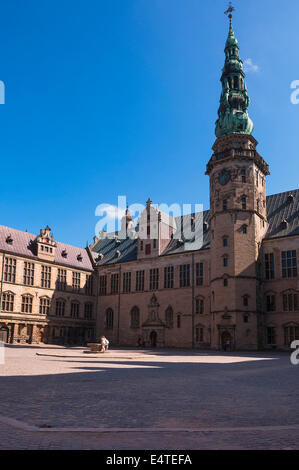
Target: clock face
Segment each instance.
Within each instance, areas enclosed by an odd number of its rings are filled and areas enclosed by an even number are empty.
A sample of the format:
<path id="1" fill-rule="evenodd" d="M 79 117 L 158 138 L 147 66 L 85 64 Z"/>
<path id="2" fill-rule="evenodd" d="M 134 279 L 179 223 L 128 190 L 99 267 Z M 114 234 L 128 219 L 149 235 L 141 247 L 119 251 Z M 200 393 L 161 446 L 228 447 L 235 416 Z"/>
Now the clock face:
<path id="1" fill-rule="evenodd" d="M 225 169 L 223 170 L 222 170 L 218 177 L 218 180 L 221 185 L 225 185 L 230 181 L 231 177 L 230 171 Z"/>

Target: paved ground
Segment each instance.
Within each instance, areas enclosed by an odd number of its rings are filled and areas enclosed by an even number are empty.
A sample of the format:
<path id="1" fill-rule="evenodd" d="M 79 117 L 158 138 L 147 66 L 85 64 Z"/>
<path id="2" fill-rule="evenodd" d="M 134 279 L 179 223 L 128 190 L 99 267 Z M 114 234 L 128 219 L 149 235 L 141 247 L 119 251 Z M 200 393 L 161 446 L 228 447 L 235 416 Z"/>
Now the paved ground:
<path id="1" fill-rule="evenodd" d="M 299 449 L 299 409 L 298 404 L 299 366 L 292 366 L 288 354 L 239 354 L 195 353 L 183 351 L 133 351 L 125 350 L 111 351 L 105 355 L 86 355 L 81 348 L 66 349 L 57 347 L 6 347 L 6 361 L 0 368 L 0 449 L 166 449 Z"/>

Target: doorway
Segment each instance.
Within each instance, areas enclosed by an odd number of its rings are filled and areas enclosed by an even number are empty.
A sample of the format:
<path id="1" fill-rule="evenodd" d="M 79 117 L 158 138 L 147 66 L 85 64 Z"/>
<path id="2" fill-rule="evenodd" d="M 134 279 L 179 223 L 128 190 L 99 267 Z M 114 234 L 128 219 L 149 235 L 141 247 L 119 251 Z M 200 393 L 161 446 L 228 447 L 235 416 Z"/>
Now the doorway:
<path id="1" fill-rule="evenodd" d="M 38 341 L 39 343 L 43 343 L 43 338 L 44 336 L 42 331 L 39 331 L 38 337 Z"/>
<path id="2" fill-rule="evenodd" d="M 153 347 L 153 348 L 157 347 L 157 333 L 156 331 L 152 331 L 150 335 L 151 347 Z"/>
<path id="3" fill-rule="evenodd" d="M 222 349 L 227 352 L 231 352 L 232 350 L 232 346 L 233 346 L 232 342 L 232 338 L 231 334 L 227 331 L 226 331 L 224 332 L 223 332 L 221 337 Z"/>
<path id="4" fill-rule="evenodd" d="M 6 328 L 4 327 L 0 329 L 0 341 L 4 343 L 8 343 L 9 330 Z"/>

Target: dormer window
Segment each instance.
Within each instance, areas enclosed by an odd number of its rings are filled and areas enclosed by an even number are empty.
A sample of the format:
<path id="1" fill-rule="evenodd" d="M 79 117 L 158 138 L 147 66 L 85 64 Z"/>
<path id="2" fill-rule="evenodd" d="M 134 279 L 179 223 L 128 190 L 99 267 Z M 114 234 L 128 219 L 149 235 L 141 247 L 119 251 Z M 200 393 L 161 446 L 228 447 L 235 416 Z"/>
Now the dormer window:
<path id="1" fill-rule="evenodd" d="M 208 232 L 207 231 L 209 227 L 209 224 L 206 222 L 204 222 L 203 225 L 204 232 Z"/>
<path id="2" fill-rule="evenodd" d="M 286 219 L 284 219 L 281 224 L 281 225 L 283 229 L 287 229 L 288 227 L 288 223 Z"/>
<path id="3" fill-rule="evenodd" d="M 8 237 L 6 239 L 6 243 L 10 245 L 14 244 L 13 243 L 13 240 L 11 236 L 12 235 L 8 235 Z"/>
<path id="4" fill-rule="evenodd" d="M 83 260 L 83 258 L 81 254 L 80 253 L 77 257 L 77 260 L 80 262 L 84 261 Z"/>
<path id="5" fill-rule="evenodd" d="M 293 203 L 294 201 L 294 195 L 292 194 L 290 195 L 289 195 L 287 200 L 289 204 L 290 203 Z"/>
<path id="6" fill-rule="evenodd" d="M 67 258 L 68 255 L 66 250 L 63 250 L 61 254 L 63 258 Z"/>

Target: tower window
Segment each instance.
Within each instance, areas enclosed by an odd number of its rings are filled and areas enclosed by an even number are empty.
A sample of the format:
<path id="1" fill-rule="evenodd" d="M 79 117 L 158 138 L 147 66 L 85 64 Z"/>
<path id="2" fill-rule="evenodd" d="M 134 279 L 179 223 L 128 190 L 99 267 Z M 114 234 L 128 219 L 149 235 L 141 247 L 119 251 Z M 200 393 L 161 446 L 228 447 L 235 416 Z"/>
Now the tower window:
<path id="1" fill-rule="evenodd" d="M 227 211 L 227 200 L 225 200 L 227 199 L 223 200 L 223 211 Z"/>
<path id="2" fill-rule="evenodd" d="M 227 247 L 228 245 L 228 239 L 229 238 L 225 237 L 223 239 L 223 247 Z"/>
<path id="3" fill-rule="evenodd" d="M 249 303 L 249 300 L 247 296 L 244 296 L 243 299 L 243 305 L 244 307 L 248 307 Z"/>
<path id="4" fill-rule="evenodd" d="M 242 183 L 246 183 L 246 170 L 244 169 L 245 170 L 241 170 L 241 175 Z"/>
<path id="5" fill-rule="evenodd" d="M 246 198 L 244 195 L 241 200 L 242 206 L 242 210 L 246 210 L 247 208 L 247 203 Z"/>
<path id="6" fill-rule="evenodd" d="M 228 286 L 228 279 L 226 278 L 225 277 L 223 283 L 225 288 L 226 287 Z"/>
<path id="7" fill-rule="evenodd" d="M 247 234 L 247 226 L 245 225 L 243 225 L 242 229 L 242 233 L 245 234 Z"/>
<path id="8" fill-rule="evenodd" d="M 226 257 L 223 258 L 223 263 L 224 267 L 228 267 L 228 258 Z"/>

